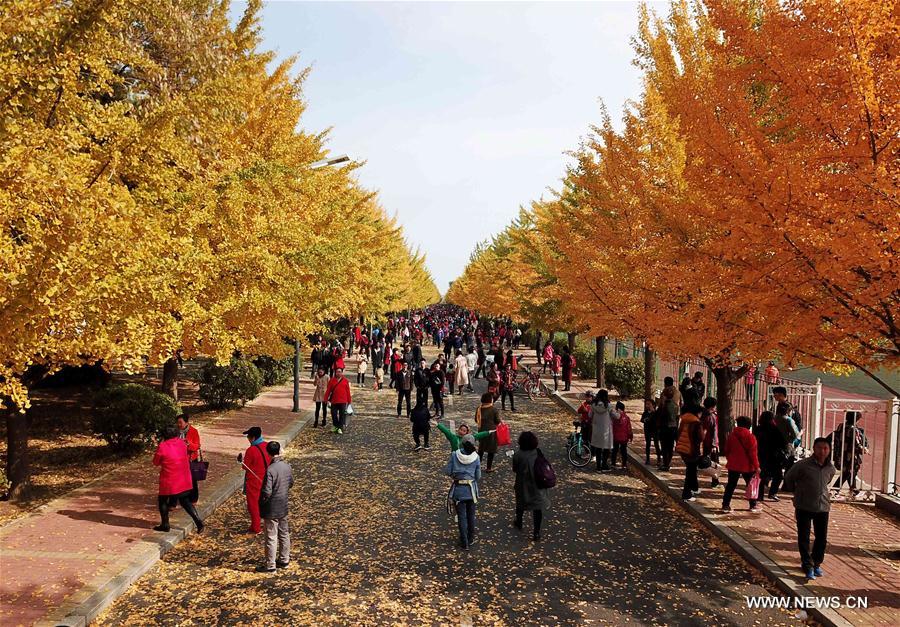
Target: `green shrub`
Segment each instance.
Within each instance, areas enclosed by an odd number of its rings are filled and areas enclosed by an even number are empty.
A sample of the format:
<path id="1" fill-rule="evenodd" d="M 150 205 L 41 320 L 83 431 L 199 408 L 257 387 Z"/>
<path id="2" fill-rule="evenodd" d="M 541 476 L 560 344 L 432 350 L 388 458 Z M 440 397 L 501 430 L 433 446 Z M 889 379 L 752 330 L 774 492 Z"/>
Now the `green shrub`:
<path id="1" fill-rule="evenodd" d="M 628 358 L 607 362 L 605 366 L 605 381 L 607 386 L 616 390 L 621 398 L 625 399 L 638 397 L 643 394 L 644 382 L 644 364 L 643 359 Z"/>
<path id="2" fill-rule="evenodd" d="M 242 405 L 258 396 L 263 386 L 263 376 L 259 369 L 249 360 L 242 358 L 233 358 L 229 364 L 223 365 L 211 361 L 202 367 L 199 373 L 199 395 L 210 407 L 218 409 Z"/>
<path id="3" fill-rule="evenodd" d="M 596 368 L 596 348 L 593 342 L 576 342 L 575 355 L 580 378 L 595 380 L 597 375 Z"/>
<path id="4" fill-rule="evenodd" d="M 256 357 L 253 363 L 261 372 L 264 386 L 282 385 L 292 378 L 293 374 L 293 358 L 289 358 L 278 360 L 266 355 Z"/>
<path id="5" fill-rule="evenodd" d="M 119 451 L 140 450 L 152 442 L 153 438 L 165 427 L 175 423 L 175 419 L 181 410 L 172 398 L 140 384 L 125 384 L 111 386 L 100 391 L 95 397 L 95 408 L 92 418 L 92 431 L 106 441 L 112 449 Z"/>

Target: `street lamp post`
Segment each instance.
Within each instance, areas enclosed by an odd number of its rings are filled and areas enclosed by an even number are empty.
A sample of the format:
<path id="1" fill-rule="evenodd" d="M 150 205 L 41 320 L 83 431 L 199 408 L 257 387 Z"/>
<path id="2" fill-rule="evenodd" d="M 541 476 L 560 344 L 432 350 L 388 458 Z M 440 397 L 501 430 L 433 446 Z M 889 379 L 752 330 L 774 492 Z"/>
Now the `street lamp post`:
<path id="1" fill-rule="evenodd" d="M 293 404 L 292 412 L 297 413 L 300 411 L 300 338 L 294 338 L 294 347 L 295 351 L 294 358 Z M 310 165 L 308 169 L 317 169 L 351 161 L 345 153 L 333 158 L 320 160 Z"/>

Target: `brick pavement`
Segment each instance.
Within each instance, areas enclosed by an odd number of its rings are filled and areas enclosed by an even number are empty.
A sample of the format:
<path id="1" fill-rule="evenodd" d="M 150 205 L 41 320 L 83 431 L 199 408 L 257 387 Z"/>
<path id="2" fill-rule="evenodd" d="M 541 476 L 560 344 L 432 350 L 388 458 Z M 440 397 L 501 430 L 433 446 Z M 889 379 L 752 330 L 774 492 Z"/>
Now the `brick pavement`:
<path id="1" fill-rule="evenodd" d="M 854 625 L 900 625 L 900 525 L 897 520 L 875 508 L 873 504 L 837 502 L 833 504 L 830 519 L 826 559 L 823 565 L 826 575 L 808 584 L 799 569 L 794 516 L 790 496 L 786 495 L 778 502 L 765 501 L 762 514 L 750 514 L 742 497 L 743 481 L 739 485 L 732 502 L 733 514 L 720 513 L 723 488 L 711 489 L 709 479 L 701 477 L 701 493 L 692 512 L 727 528 L 751 545 L 784 571 L 801 592 L 818 597 L 864 597 L 868 599 L 868 609 L 842 608 L 836 610 L 840 617 Z M 641 461 L 645 458 L 643 428 L 639 421 L 642 408 L 642 400 L 626 403 L 626 409 L 631 417 L 635 439 L 630 448 L 632 456 Z M 644 471 L 659 478 L 667 485 L 680 491 L 683 481 L 683 466 L 679 465 L 676 454 L 672 472 L 663 473 L 652 466 L 642 466 Z M 570 391 L 559 395 L 571 406 L 577 406 L 584 391 L 592 389 L 591 382 L 575 380 Z M 766 572 L 773 579 L 784 573 Z"/>
<path id="2" fill-rule="evenodd" d="M 111 588 L 123 589 L 163 553 L 193 529 L 187 515 L 177 509 L 172 518 L 172 531 L 166 534 L 151 530 L 160 521 L 156 505 L 158 470 L 150 464 L 148 456 L 142 456 L 24 517 L 0 528 L 0 625 L 79 623 L 66 618 L 70 613 L 104 600 Z M 241 432 L 250 426 L 261 426 L 265 435 L 284 440 L 297 430 L 298 422 L 309 420 L 307 411 L 312 404 L 312 384 L 305 376 L 301 388 L 301 414 L 292 413 L 292 384 L 269 389 L 244 408 L 225 413 L 200 428 L 204 459 L 210 462 L 210 478 L 201 484 L 198 509 L 204 518 L 239 486 L 241 473 L 235 458 L 248 444 Z"/>

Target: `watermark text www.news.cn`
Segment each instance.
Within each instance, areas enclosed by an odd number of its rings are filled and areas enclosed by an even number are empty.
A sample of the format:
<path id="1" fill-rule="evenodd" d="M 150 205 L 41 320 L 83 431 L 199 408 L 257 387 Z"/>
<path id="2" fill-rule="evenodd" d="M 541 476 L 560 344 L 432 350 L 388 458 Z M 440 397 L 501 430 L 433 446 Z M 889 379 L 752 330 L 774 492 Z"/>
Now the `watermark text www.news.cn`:
<path id="1" fill-rule="evenodd" d="M 843 608 L 860 609 L 868 608 L 868 598 L 861 596 L 796 596 L 792 597 L 778 596 L 748 596 L 744 598 L 749 609 L 773 609 L 777 608 L 799 610 L 820 609 L 839 609 Z"/>

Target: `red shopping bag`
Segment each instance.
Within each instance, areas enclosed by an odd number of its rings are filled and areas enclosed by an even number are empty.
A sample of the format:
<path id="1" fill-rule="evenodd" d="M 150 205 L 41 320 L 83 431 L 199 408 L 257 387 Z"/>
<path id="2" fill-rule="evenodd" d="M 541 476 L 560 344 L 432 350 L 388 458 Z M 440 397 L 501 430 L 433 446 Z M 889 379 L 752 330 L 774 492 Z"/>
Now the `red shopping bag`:
<path id="1" fill-rule="evenodd" d="M 497 427 L 496 432 L 497 442 L 499 446 L 505 446 L 511 444 L 511 440 L 509 426 L 505 423 L 500 423 Z"/>
<path id="2" fill-rule="evenodd" d="M 759 473 L 755 473 L 751 479 L 748 483 L 745 493 L 747 500 L 758 500 L 759 492 L 760 481 L 760 477 Z"/>

